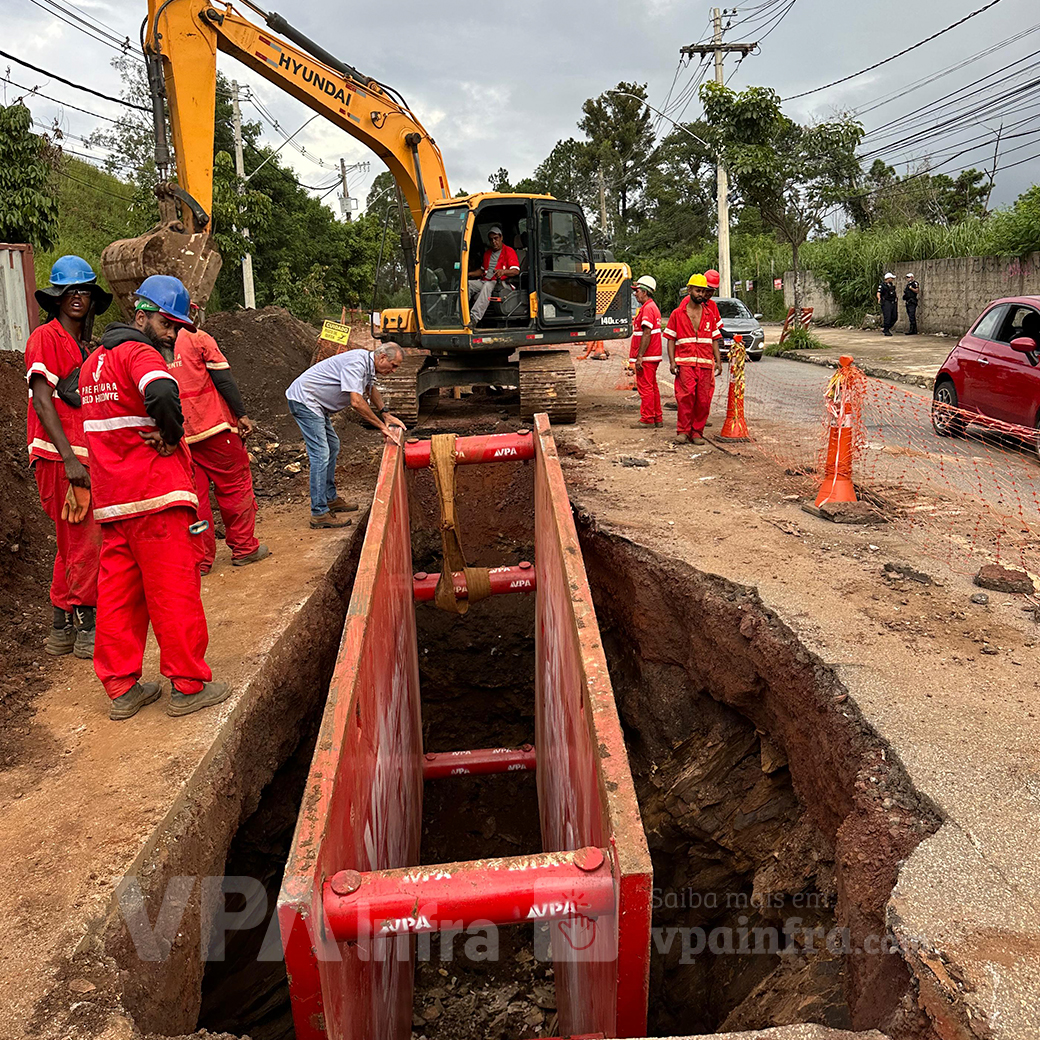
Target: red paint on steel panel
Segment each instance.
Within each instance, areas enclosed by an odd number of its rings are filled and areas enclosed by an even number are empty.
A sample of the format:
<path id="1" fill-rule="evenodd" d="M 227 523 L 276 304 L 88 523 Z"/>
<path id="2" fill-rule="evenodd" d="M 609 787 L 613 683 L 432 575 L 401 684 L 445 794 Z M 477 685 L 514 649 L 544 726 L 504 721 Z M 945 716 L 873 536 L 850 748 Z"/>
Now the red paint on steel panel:
<path id="1" fill-rule="evenodd" d="M 617 886 L 618 914 L 608 934 L 608 919 L 601 919 L 592 938 L 580 929 L 558 926 L 553 935 L 554 969 L 562 1034 L 603 1032 L 606 1036 L 636 1037 L 645 1035 L 648 988 L 652 870 L 594 610 L 565 485 L 547 417 L 536 415 L 537 458 L 535 482 L 536 564 L 536 745 L 538 752 L 538 787 L 543 846 L 548 852 L 585 846 L 609 847 Z"/>
<path id="2" fill-rule="evenodd" d="M 458 775 L 486 775 L 522 771 L 535 771 L 537 756 L 533 745 L 526 744 L 517 749 L 497 748 L 425 754 L 423 762 L 423 775 L 426 780 L 443 778 Z"/>
<path id="3" fill-rule="evenodd" d="M 529 592 L 534 591 L 536 584 L 535 570 L 530 563 L 523 562 L 519 565 L 492 569 L 488 572 L 492 595 Z M 440 575 L 421 572 L 414 575 L 413 583 L 414 597 L 417 602 L 432 601 L 435 597 L 436 588 Z M 468 589 L 464 572 L 455 572 L 453 576 L 456 596 L 460 598 L 467 598 Z"/>
<path id="4" fill-rule="evenodd" d="M 570 852 L 480 860 L 366 873 L 349 878 L 349 884 L 336 885 L 338 875 L 325 884 L 324 907 L 329 927 L 338 942 L 353 942 L 366 937 L 465 929 L 475 924 L 512 925 L 530 921 L 549 921 L 578 916 L 592 922 L 614 913 L 614 887 L 609 861 L 601 850 L 593 848 Z"/>
<path id="5" fill-rule="evenodd" d="M 325 938 L 321 891 L 326 878 L 342 870 L 372 871 L 406 866 L 418 860 L 422 802 L 422 753 L 409 517 L 402 449 L 391 442 L 385 448 L 341 644 L 278 905 L 296 1032 L 298 1040 L 406 1040 L 410 1035 L 413 976 L 409 937 L 377 938 L 348 947 Z"/>
<path id="6" fill-rule="evenodd" d="M 520 461 L 533 459 L 535 455 L 534 438 L 529 430 L 518 433 L 457 437 L 455 444 L 458 465 L 503 461 Z M 405 461 L 408 469 L 427 468 L 430 464 L 431 445 L 429 440 L 413 440 L 405 443 Z"/>

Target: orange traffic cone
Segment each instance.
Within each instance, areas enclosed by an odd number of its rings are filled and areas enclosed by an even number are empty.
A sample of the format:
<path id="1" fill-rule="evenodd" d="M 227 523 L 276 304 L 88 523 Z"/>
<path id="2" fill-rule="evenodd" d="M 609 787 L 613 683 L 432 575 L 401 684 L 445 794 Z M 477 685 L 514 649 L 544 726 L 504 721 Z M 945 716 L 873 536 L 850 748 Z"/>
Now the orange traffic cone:
<path id="1" fill-rule="evenodd" d="M 750 436 L 744 412 L 746 349 L 741 335 L 735 335 L 729 353 L 730 373 L 726 419 L 718 438 L 736 442 L 750 441 Z"/>
<path id="2" fill-rule="evenodd" d="M 853 357 L 843 355 L 839 360 L 840 367 L 830 382 L 826 393 L 830 418 L 829 440 L 826 459 L 824 479 L 815 503 L 817 508 L 827 502 L 856 502 L 857 498 L 852 480 L 852 466 L 854 439 L 854 413 L 858 403 L 854 398 L 853 380 L 857 372 L 852 366 Z"/>

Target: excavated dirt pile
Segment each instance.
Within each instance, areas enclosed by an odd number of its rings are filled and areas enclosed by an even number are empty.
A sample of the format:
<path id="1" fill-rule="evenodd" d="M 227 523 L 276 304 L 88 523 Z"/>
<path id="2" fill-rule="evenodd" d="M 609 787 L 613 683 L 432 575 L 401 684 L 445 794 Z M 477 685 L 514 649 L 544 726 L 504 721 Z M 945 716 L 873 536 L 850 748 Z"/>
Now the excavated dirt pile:
<path id="1" fill-rule="evenodd" d="M 50 622 L 49 586 L 55 541 L 52 526 L 41 509 L 35 480 L 28 466 L 26 446 L 26 421 L 27 399 L 24 357 L 20 351 L 0 351 L 0 480 L 4 489 L 0 510 L 0 632 L 0 673 L 5 676 L 0 698 L 0 769 L 12 765 L 19 740 L 28 731 L 33 697 L 46 684 L 43 645 Z"/>

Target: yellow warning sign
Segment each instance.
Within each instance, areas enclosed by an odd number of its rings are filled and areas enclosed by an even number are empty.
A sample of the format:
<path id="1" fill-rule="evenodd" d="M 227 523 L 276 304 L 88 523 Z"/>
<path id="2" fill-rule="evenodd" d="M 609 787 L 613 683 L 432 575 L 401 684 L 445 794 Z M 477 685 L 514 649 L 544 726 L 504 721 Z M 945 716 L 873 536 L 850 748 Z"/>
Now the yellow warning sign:
<path id="1" fill-rule="evenodd" d="M 321 338 L 327 341 L 343 345 L 348 344 L 351 329 L 349 325 L 327 320 L 323 322 L 321 334 Z"/>

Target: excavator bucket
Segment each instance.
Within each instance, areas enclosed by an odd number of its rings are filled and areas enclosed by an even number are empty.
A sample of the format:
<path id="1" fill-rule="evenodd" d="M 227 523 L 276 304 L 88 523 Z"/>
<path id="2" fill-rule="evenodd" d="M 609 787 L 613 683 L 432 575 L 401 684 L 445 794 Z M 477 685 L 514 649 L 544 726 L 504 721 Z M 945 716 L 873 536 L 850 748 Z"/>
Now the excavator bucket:
<path id="1" fill-rule="evenodd" d="M 180 222 L 160 224 L 144 234 L 135 238 L 115 241 L 105 248 L 101 256 L 101 267 L 111 289 L 125 315 L 131 319 L 134 307 L 133 294 L 146 277 L 157 274 L 172 275 L 180 279 L 188 290 L 192 301 L 204 310 L 213 289 L 222 264 L 222 258 L 211 241 L 212 237 L 208 232 L 188 233 Z"/>

